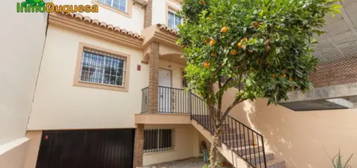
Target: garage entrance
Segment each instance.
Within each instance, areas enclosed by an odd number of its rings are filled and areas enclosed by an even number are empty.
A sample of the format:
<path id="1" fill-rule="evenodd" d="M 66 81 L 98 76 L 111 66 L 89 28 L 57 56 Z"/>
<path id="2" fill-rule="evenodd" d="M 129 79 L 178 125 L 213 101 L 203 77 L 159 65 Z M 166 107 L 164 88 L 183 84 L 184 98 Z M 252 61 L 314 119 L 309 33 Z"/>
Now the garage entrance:
<path id="1" fill-rule="evenodd" d="M 37 168 L 133 168 L 133 157 L 134 143 L 135 129 L 118 129 L 116 130 L 89 130 L 67 131 L 44 131 L 42 137 L 37 164 Z"/>

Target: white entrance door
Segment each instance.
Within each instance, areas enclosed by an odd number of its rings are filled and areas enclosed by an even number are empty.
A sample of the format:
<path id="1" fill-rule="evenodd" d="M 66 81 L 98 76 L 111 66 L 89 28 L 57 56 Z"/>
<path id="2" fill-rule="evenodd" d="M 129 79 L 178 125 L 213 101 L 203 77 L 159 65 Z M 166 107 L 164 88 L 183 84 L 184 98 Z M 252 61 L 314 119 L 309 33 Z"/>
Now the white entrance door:
<path id="1" fill-rule="evenodd" d="M 169 70 L 163 69 L 159 69 L 159 86 L 163 86 L 161 87 L 159 87 L 159 104 L 158 102 L 159 108 L 159 112 L 163 113 L 167 113 L 171 112 L 171 84 L 172 86 L 171 80 L 172 82 L 171 71 Z"/>

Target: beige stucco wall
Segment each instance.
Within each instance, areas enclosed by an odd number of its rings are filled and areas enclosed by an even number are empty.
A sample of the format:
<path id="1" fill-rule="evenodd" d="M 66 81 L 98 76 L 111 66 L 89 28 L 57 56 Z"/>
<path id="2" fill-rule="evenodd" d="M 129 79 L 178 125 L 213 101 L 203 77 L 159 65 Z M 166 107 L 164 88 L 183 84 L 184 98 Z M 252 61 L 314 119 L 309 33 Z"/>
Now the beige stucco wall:
<path id="1" fill-rule="evenodd" d="M 24 168 L 35 168 L 36 166 L 38 155 L 42 138 L 42 131 L 29 131 L 26 133 L 26 137 L 30 139 L 29 140 L 25 153 L 25 159 Z"/>
<path id="2" fill-rule="evenodd" d="M 153 126 L 155 125 L 150 126 L 146 125 L 145 128 L 158 128 L 173 129 L 173 134 L 174 138 L 173 141 L 174 149 L 162 152 L 156 152 L 144 153 L 143 161 L 144 161 L 143 165 L 148 165 L 165 162 L 195 157 L 199 156 L 199 142 L 200 138 L 201 138 L 199 134 L 192 126 L 188 125 L 187 126 L 183 125 L 167 125 Z"/>
<path id="3" fill-rule="evenodd" d="M 138 4 L 132 6 L 131 16 L 124 15 L 114 9 L 103 8 L 102 6 L 99 6 L 99 13 L 81 13 L 86 16 L 90 16 L 91 18 L 100 20 L 112 25 L 120 27 L 133 32 L 140 33 L 144 30 L 144 24 L 145 8 Z M 152 13 L 152 24 L 168 24 L 167 16 L 168 8 L 170 8 L 173 10 L 180 10 L 182 5 L 176 0 L 153 0 Z M 56 4 L 96 4 L 96 0 L 80 0 L 82 1 L 74 0 L 52 0 Z M 132 2 L 134 0 L 128 0 Z"/>
<path id="4" fill-rule="evenodd" d="M 331 163 L 330 159 L 337 154 L 340 148 L 345 159 L 352 153 L 357 154 L 357 109 L 347 110 L 313 111 L 303 112 L 296 112 L 278 105 L 273 105 L 267 106 L 266 100 L 262 99 L 258 99 L 257 101 L 253 102 L 248 101 L 241 103 L 238 107 L 234 109 L 232 115 L 254 128 L 263 134 L 269 147 L 268 151 L 274 151 L 277 157 L 280 157 L 286 160 L 289 168 L 316 168 L 331 167 Z M 231 102 L 233 95 L 233 90 L 225 98 L 225 103 Z M 353 161 L 351 166 L 356 168 L 357 162 Z"/>
<path id="5" fill-rule="evenodd" d="M 37 90 L 35 96 L 33 110 L 29 124 L 29 130 L 60 129 L 80 129 L 103 128 L 134 128 L 134 113 L 141 113 L 141 89 L 148 86 L 149 70 L 149 65 L 141 63 L 143 56 L 143 51 L 122 46 L 83 34 L 55 26 L 49 25 L 48 37 L 45 49 Z M 128 92 L 124 92 L 91 88 L 83 87 L 73 86 L 74 78 L 78 56 L 79 44 L 84 43 L 110 50 L 123 53 L 130 55 L 129 76 L 129 84 Z M 171 62 L 160 60 L 160 67 L 172 70 L 173 78 L 173 87 L 182 87 L 182 65 Z M 137 65 L 141 65 L 141 71 L 137 71 Z"/>
<path id="6" fill-rule="evenodd" d="M 0 167 L 3 168 L 23 168 L 24 164 L 26 147 L 27 147 L 28 143 L 28 138 L 24 137 L 23 137 L 11 141 L 0 146 Z"/>
<path id="7" fill-rule="evenodd" d="M 48 37 L 45 49 L 37 90 L 34 101 L 33 112 L 30 119 L 29 130 L 56 129 L 70 129 L 93 128 L 134 128 L 134 114 L 141 112 L 141 89 L 148 86 L 148 65 L 141 64 L 142 56 L 142 51 L 129 48 L 72 31 L 49 25 Z M 73 86 L 75 72 L 80 42 L 123 53 L 130 55 L 130 65 L 127 67 L 129 71 L 129 83 L 128 92 L 124 92 L 91 88 Z M 137 71 L 137 65 L 141 65 L 141 71 Z"/>
<path id="8" fill-rule="evenodd" d="M 88 16 L 94 19 L 105 22 L 105 23 L 114 25 L 132 32 L 141 33 L 144 27 L 144 16 L 145 10 L 141 5 L 135 4 L 137 5 L 132 5 L 131 13 L 131 17 L 123 14 L 117 10 L 112 8 L 103 8 L 103 7 L 99 5 L 99 13 L 80 13 L 83 15 Z M 97 0 L 53 0 L 52 2 L 56 4 L 69 4 L 73 5 L 78 4 L 97 4 Z M 132 2 L 134 1 L 130 0 L 128 1 Z"/>
<path id="9" fill-rule="evenodd" d="M 37 75 L 44 44 L 46 25 L 46 14 L 22 14 L 16 13 L 16 1 L 10 0 L 1 1 L 2 7 L 0 14 L 1 23 L 0 40 L 1 51 L 0 74 L 1 81 L 0 88 L 0 168 L 22 168 L 24 163 L 24 152 L 28 139 L 24 137 L 26 130 L 28 118 L 31 110 L 32 99 Z"/>

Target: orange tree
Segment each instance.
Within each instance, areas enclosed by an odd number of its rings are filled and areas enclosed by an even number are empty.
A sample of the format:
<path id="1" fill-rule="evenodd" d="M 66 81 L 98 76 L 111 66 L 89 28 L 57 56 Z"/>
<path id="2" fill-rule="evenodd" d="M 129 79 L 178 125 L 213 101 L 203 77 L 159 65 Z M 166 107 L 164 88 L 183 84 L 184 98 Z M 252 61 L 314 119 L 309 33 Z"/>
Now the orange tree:
<path id="1" fill-rule="evenodd" d="M 335 5 L 336 0 L 184 0 L 183 8 L 181 14 L 185 22 L 179 28 L 179 43 L 182 47 L 187 63 L 185 76 L 191 89 L 202 97 L 209 106 L 209 114 L 214 124 L 214 140 L 210 150 L 210 168 L 217 168 L 217 148 L 220 144 L 219 138 L 222 130 L 222 124 L 231 109 L 241 102 L 247 100 L 253 100 L 259 97 L 267 98 L 269 103 L 275 103 L 287 98 L 287 92 L 294 90 L 305 90 L 309 88 L 310 84 L 308 76 L 315 68 L 317 60 L 312 54 L 312 44 L 317 41 L 313 37 L 321 34 L 326 14 L 338 12 L 339 5 Z M 227 90 L 234 87 L 238 90 L 235 97 L 227 108 L 222 109 L 222 97 Z"/>

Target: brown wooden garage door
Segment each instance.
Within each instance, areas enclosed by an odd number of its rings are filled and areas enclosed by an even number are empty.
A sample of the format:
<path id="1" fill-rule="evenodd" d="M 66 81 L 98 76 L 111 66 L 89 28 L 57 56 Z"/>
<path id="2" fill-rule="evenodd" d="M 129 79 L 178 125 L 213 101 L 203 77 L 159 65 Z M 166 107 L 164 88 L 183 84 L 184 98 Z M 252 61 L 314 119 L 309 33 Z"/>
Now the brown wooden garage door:
<path id="1" fill-rule="evenodd" d="M 37 168 L 132 168 L 133 158 L 134 139 L 135 131 L 134 129 L 120 129 L 116 130 L 91 130 L 69 131 L 44 131 L 42 137 L 37 164 Z"/>

